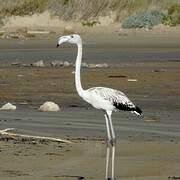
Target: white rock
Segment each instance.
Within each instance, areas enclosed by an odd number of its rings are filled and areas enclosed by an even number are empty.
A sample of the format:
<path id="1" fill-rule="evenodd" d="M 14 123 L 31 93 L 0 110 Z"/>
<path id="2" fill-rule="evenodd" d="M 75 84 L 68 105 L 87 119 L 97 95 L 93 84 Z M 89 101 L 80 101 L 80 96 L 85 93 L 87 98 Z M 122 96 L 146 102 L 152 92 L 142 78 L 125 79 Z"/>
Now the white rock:
<path id="1" fill-rule="evenodd" d="M 47 112 L 52 111 L 59 111 L 60 109 L 58 105 L 53 102 L 48 101 L 46 102 L 42 105 L 40 106 L 39 111 Z"/>
<path id="2" fill-rule="evenodd" d="M 45 67 L 43 60 L 39 60 L 41 61 L 38 61 L 34 63 L 32 63 L 32 66 L 37 67 Z"/>
<path id="3" fill-rule="evenodd" d="M 55 67 L 59 67 L 64 65 L 64 62 L 62 61 L 55 60 L 51 62 L 51 66 Z"/>
<path id="4" fill-rule="evenodd" d="M 69 67 L 71 65 L 68 61 L 64 61 L 64 67 Z"/>
<path id="5" fill-rule="evenodd" d="M 107 68 L 108 66 L 108 64 L 107 63 L 104 63 L 100 64 L 96 64 L 96 67 L 99 68 Z"/>
<path id="6" fill-rule="evenodd" d="M 80 65 L 83 67 L 88 68 L 90 66 L 86 63 L 84 62 Z"/>
<path id="7" fill-rule="evenodd" d="M 96 64 L 89 64 L 89 68 L 96 68 Z"/>
<path id="8" fill-rule="evenodd" d="M 16 110 L 16 106 L 11 104 L 12 103 L 7 103 L 1 107 L 0 110 Z"/>

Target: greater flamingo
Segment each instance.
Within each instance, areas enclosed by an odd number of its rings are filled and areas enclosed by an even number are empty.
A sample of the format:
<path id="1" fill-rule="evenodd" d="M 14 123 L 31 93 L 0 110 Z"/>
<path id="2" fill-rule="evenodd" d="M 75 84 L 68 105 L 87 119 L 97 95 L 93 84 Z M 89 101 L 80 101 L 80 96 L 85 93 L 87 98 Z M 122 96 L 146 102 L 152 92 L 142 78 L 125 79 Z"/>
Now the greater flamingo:
<path id="1" fill-rule="evenodd" d="M 93 106 L 93 107 L 104 111 L 104 113 L 106 124 L 108 140 L 107 141 L 106 165 L 106 167 L 105 180 L 115 180 L 115 167 L 114 163 L 115 157 L 115 145 L 116 141 L 115 136 L 113 125 L 111 117 L 112 111 L 119 109 L 119 110 L 130 111 L 140 116 L 142 115 L 142 112 L 140 108 L 133 104 L 123 92 L 114 89 L 103 87 L 95 87 L 85 90 L 82 88 L 80 74 L 80 70 L 82 58 L 82 41 L 80 36 L 76 34 L 72 34 L 74 35 L 70 35 L 59 37 L 57 45 L 57 47 L 61 44 L 67 42 L 72 44 L 76 44 L 78 48 L 78 50 L 75 67 L 75 83 L 76 89 L 80 97 Z M 110 152 L 112 153 L 112 157 L 111 178 L 108 177 L 109 163 Z"/>

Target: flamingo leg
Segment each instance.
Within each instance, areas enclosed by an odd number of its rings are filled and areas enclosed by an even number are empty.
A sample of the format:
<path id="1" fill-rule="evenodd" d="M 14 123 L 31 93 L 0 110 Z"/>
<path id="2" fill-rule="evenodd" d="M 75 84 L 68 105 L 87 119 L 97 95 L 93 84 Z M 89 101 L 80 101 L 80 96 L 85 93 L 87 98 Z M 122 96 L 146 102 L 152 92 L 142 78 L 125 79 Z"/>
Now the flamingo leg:
<path id="1" fill-rule="evenodd" d="M 108 112 L 108 117 L 110 128 L 111 138 L 112 152 L 112 172 L 111 170 L 112 176 L 112 180 L 115 180 L 115 145 L 116 141 L 114 129 L 111 117 L 112 112 Z"/>
<path id="2" fill-rule="evenodd" d="M 106 161 L 106 167 L 105 180 L 106 180 L 110 179 L 108 177 L 109 164 L 110 150 L 110 145 L 111 137 L 109 123 L 108 117 L 105 113 L 104 117 L 105 116 L 106 123 L 107 133 L 108 138 L 107 142 L 107 146 Z"/>

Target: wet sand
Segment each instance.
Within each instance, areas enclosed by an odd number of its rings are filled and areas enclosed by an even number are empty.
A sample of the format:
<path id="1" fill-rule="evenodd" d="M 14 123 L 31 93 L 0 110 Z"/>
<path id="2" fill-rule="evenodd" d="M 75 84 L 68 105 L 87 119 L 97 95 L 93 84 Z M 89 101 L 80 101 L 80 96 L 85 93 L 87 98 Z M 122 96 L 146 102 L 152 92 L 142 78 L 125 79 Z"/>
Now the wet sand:
<path id="1" fill-rule="evenodd" d="M 1 129 L 8 128 L 16 128 L 18 133 L 65 138 L 72 140 L 74 143 L 70 145 L 48 142 L 37 142 L 17 140 L 11 140 L 1 139 L 0 144 L 0 179 L 6 180 L 25 179 L 51 180 L 58 179 L 66 180 L 77 179 L 103 179 L 105 171 L 105 158 L 106 148 L 105 141 L 106 133 L 104 117 L 102 112 L 93 109 L 79 98 L 74 87 L 74 74 L 72 74 L 73 68 L 53 68 L 48 65 L 44 68 L 22 67 L 14 67 L 9 64 L 17 59 L 12 59 L 13 55 L 8 59 L 4 52 L 14 51 L 7 47 L 12 43 L 6 41 L 5 45 L 0 45 L 3 55 L 3 59 L 0 68 L 0 92 L 1 104 L 8 102 L 14 103 L 18 108 L 15 112 L 0 111 L 0 125 Z M 117 139 L 116 158 L 116 171 L 117 179 L 159 180 L 178 178 L 180 175 L 179 142 L 180 138 L 179 125 L 179 108 L 180 86 L 179 82 L 180 69 L 179 46 L 174 47 L 171 43 L 166 46 L 162 40 L 162 48 L 156 49 L 152 41 L 152 47 L 146 48 L 140 42 L 140 48 L 137 47 L 121 49 L 133 55 L 130 59 L 119 56 L 121 47 L 116 44 L 111 47 L 119 47 L 112 58 L 111 68 L 101 69 L 82 69 L 82 79 L 84 88 L 88 88 L 94 86 L 106 86 L 121 90 L 127 94 L 135 102 L 143 109 L 144 115 L 144 119 L 139 118 L 127 112 L 118 112 L 113 114 L 113 122 L 115 126 Z M 62 108 L 60 112 L 54 113 L 42 113 L 37 110 L 40 104 L 48 100 L 52 100 L 59 104 Z M 28 56 L 32 53 L 32 59 L 29 61 L 25 60 L 26 53 L 18 52 L 24 45 L 17 46 L 16 40 L 16 48 L 18 56 L 20 62 L 26 62 L 36 61 L 34 54 L 35 50 L 31 51 L 27 42 L 27 49 L 31 52 Z M 100 54 L 100 58 L 93 62 L 105 62 L 108 58 L 104 58 L 107 54 L 105 53 L 108 48 L 99 44 L 95 54 Z M 143 58 L 138 62 L 138 55 L 135 59 L 137 48 Z M 64 47 L 62 51 L 66 52 L 63 57 L 73 48 Z M 95 46 L 92 45 L 92 48 L 84 50 L 93 54 Z M 128 82 L 128 79 L 137 79 L 137 82 Z M 87 55 L 87 61 L 95 59 Z M 21 60 L 19 54 L 24 54 Z M 157 55 L 162 53 L 162 59 Z M 47 47 L 51 51 L 58 51 Z M 36 45 L 37 41 L 31 43 Z M 150 56 L 146 56 L 148 51 Z M 36 50 L 38 55 L 39 49 Z M 72 54 L 68 54 L 71 58 Z"/>
<path id="2" fill-rule="evenodd" d="M 13 141 L 3 142 L 1 140 L 1 156 L 0 175 L 2 179 L 7 180 L 11 179 L 13 180 L 17 179 L 20 180 L 26 179 L 30 180 L 35 179 L 42 180 L 49 180 L 60 179 L 64 180 L 86 179 L 94 179 L 96 180 L 103 179 L 105 171 L 105 158 L 106 156 L 105 143 L 101 141 L 89 140 L 76 140 L 76 143 L 72 145 L 65 145 L 49 143 L 44 144 L 39 143 L 35 144 L 29 143 L 17 143 Z M 122 180 L 135 179 L 139 180 L 144 179 L 153 180 L 158 179 L 162 180 L 179 178 L 180 164 L 179 152 L 180 144 L 175 142 L 163 141 L 149 141 L 143 142 L 122 140 L 117 142 L 116 153 L 116 175 L 117 179 L 124 179 Z"/>

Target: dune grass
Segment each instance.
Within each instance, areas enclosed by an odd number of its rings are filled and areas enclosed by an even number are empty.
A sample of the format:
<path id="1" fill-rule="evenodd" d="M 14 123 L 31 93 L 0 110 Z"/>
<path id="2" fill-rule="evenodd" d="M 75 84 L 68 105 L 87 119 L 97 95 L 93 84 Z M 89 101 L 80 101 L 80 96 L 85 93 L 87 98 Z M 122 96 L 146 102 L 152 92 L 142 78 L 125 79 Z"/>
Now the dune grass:
<path id="1" fill-rule="evenodd" d="M 19 16 L 30 15 L 36 13 L 40 13 L 46 11 L 46 10 L 50 11 L 52 15 L 58 16 L 62 19 L 67 20 L 76 20 L 80 21 L 85 20 L 94 19 L 100 16 L 104 16 L 108 15 L 113 12 L 116 16 L 115 20 L 119 21 L 141 10 L 152 10 L 167 9 L 171 6 L 175 4 L 180 4 L 180 0 L 90 0 L 92 1 L 86 0 L 0 0 L 0 16 L 21 15 Z"/>

